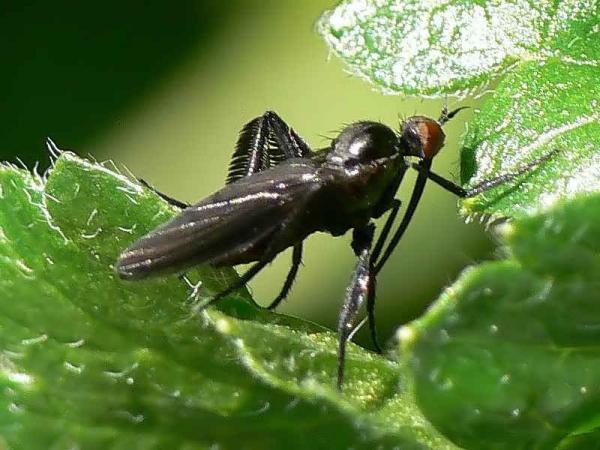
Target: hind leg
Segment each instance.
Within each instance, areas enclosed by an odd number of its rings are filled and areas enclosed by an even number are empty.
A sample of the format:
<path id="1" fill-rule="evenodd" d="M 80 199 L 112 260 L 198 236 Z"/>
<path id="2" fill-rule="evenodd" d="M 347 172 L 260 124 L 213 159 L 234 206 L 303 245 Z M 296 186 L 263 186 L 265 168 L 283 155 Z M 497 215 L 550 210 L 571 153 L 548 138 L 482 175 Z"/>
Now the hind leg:
<path id="1" fill-rule="evenodd" d="M 150 190 L 156 194 L 161 198 L 171 205 L 176 207 L 180 209 L 184 209 L 190 206 L 188 203 L 180 201 L 169 196 L 161 192 L 143 179 L 139 178 L 138 181 L 146 188 Z"/>
<path id="2" fill-rule="evenodd" d="M 267 111 L 262 115 L 248 122 L 241 130 L 230 165 L 226 183 L 232 183 L 240 179 L 262 171 L 287 159 L 305 157 L 313 153 L 305 142 L 279 115 L 272 111 Z M 279 295 L 272 301 L 268 308 L 275 309 L 288 295 L 298 272 L 302 257 L 302 243 L 294 245 L 291 266 Z"/>

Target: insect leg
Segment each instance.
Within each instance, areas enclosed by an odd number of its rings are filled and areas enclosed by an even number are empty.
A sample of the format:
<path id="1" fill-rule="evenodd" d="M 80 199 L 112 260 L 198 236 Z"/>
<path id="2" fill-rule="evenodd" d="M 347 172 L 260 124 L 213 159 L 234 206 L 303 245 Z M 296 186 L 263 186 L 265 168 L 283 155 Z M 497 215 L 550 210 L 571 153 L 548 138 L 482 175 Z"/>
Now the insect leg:
<path id="1" fill-rule="evenodd" d="M 366 305 L 370 335 L 376 351 L 379 353 L 383 353 L 382 347 L 379 342 L 377 328 L 376 329 L 375 310 L 376 286 L 376 277 L 371 263 L 370 268 L 367 302 Z"/>
<path id="2" fill-rule="evenodd" d="M 203 309 L 215 303 L 246 284 L 277 256 L 278 252 L 285 247 L 289 239 L 288 231 L 300 215 L 304 207 L 304 203 L 297 204 L 296 211 L 291 212 L 289 216 L 285 218 L 278 227 L 278 230 L 269 236 L 269 244 L 262 253 L 262 258 L 241 276 L 238 281 L 221 292 L 207 302 L 202 308 Z M 293 282 L 297 268 L 301 261 L 302 247 L 301 243 L 294 246 L 294 260 L 298 264 L 294 264 L 287 277 L 286 282 L 278 299 L 281 295 L 279 302 L 283 299 L 289 290 Z"/>
<path id="3" fill-rule="evenodd" d="M 431 159 L 425 159 L 417 164 L 419 173 L 406 211 L 398 227 L 394 233 L 381 257 L 377 262 L 373 261 L 374 273 L 378 274 L 391 255 L 410 223 L 420 200 L 427 180 L 432 161 Z"/>
<path id="4" fill-rule="evenodd" d="M 240 132 L 230 164 L 226 184 L 231 183 L 241 178 L 251 175 L 267 168 L 269 163 L 268 159 L 267 150 L 269 142 L 270 127 L 264 115 L 252 120 L 245 125 Z"/>
<path id="5" fill-rule="evenodd" d="M 373 263 L 377 260 L 390 233 L 392 225 L 396 218 L 400 208 L 401 204 L 400 200 L 394 199 L 392 202 L 392 207 L 387 219 L 374 247 L 371 257 Z"/>
<path id="6" fill-rule="evenodd" d="M 296 157 L 308 157 L 312 152 L 308 145 L 278 114 L 273 111 L 267 111 L 265 114 L 272 130 L 272 139 L 275 146 L 280 149 L 286 159 Z"/>
<path id="7" fill-rule="evenodd" d="M 184 209 L 190 206 L 188 203 L 180 201 L 169 196 L 161 192 L 144 180 L 140 178 L 138 181 L 142 185 L 156 194 L 161 198 L 171 205 L 181 209 Z"/>
<path id="8" fill-rule="evenodd" d="M 302 242 L 293 247 L 292 261 L 292 265 L 287 275 L 286 279 L 282 288 L 278 296 L 272 302 L 268 307 L 268 309 L 273 310 L 286 298 L 290 291 L 296 277 L 302 258 L 303 245 Z"/>
<path id="9" fill-rule="evenodd" d="M 241 130 L 230 165 L 226 182 L 228 184 L 243 178 L 262 171 L 286 159 L 294 157 L 301 157 L 309 154 L 310 150 L 305 142 L 273 111 L 267 111 L 262 115 L 248 122 Z M 302 247 L 300 243 L 298 247 L 294 247 L 293 262 L 282 289 L 280 293 L 268 308 L 273 309 L 287 296 L 297 274 L 302 254 Z M 223 292 L 210 302 L 216 301 L 232 291 L 228 291 L 223 296 Z"/>
<path id="10" fill-rule="evenodd" d="M 358 311 L 366 298 L 370 295 L 374 275 L 371 269 L 370 259 L 370 250 L 373 238 L 374 230 L 374 225 L 370 224 L 363 229 L 355 229 L 354 233 L 352 246 L 355 252 L 358 257 L 358 261 L 352 277 L 351 282 L 346 291 L 346 296 L 338 322 L 339 343 L 338 354 L 338 362 L 337 385 L 338 391 L 342 390 L 345 374 L 345 362 L 347 345 L 355 330 L 354 322 Z"/>
<path id="11" fill-rule="evenodd" d="M 307 156 L 312 152 L 303 139 L 274 111 L 266 111 L 263 115 L 254 119 L 244 126 L 239 137 L 230 167 L 227 183 L 233 182 L 239 179 L 264 170 L 286 159 Z M 288 295 L 298 271 L 302 254 L 302 244 L 298 244 L 294 249 L 292 265 L 280 293 L 268 307 L 270 309 L 276 308 Z"/>
<path id="12" fill-rule="evenodd" d="M 394 222 L 401 206 L 401 202 L 397 199 L 393 199 L 391 205 L 391 210 L 370 256 L 371 266 L 372 271 L 375 262 L 379 256 L 388 237 Z M 382 353 L 382 348 L 379 343 L 378 334 L 376 328 L 375 314 L 374 310 L 376 281 L 374 277 L 372 277 L 369 293 L 367 300 L 367 308 L 369 328 L 372 341 L 377 352 Z"/>
<path id="13" fill-rule="evenodd" d="M 527 173 L 533 170 L 552 158 L 560 149 L 554 149 L 545 155 L 512 171 L 482 182 L 468 189 L 466 189 L 455 183 L 429 170 L 425 171 L 422 167 L 417 164 L 412 164 L 412 167 L 443 188 L 448 191 L 462 198 L 466 198 L 475 196 L 493 188 L 515 179 L 522 175 Z"/>
<path id="14" fill-rule="evenodd" d="M 231 183 L 239 179 L 256 173 L 273 166 L 289 158 L 308 156 L 312 152 L 304 140 L 291 129 L 281 117 L 271 110 L 256 118 L 246 124 L 240 133 L 230 165 L 226 183 Z"/>
<path id="15" fill-rule="evenodd" d="M 246 284 L 264 268 L 268 264 L 273 260 L 273 257 L 269 257 L 255 264 L 242 275 L 240 277 L 237 281 L 222 291 L 217 294 L 202 306 L 198 311 L 202 311 L 206 308 L 214 304 L 223 298 L 243 287 Z"/>

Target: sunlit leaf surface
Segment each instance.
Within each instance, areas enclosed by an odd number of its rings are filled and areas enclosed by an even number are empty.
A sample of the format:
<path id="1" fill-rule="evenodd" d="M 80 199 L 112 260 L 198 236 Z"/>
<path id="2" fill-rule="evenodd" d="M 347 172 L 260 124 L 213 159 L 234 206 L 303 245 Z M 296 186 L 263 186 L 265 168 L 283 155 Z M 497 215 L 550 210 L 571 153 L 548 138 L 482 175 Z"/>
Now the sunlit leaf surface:
<path id="1" fill-rule="evenodd" d="M 599 4 L 595 1 L 577 0 L 556 2 L 542 1 L 452 1 L 348 0 L 323 15 L 319 23 L 319 30 L 331 47 L 348 65 L 350 71 L 366 78 L 386 92 L 423 95 L 452 94 L 460 95 L 489 81 L 500 73 L 508 73 L 469 125 L 462 153 L 462 182 L 470 186 L 512 172 L 556 149 L 560 151 L 557 157 L 533 171 L 465 202 L 463 210 L 465 214 L 518 217 L 551 207 L 558 199 L 574 197 L 577 193 L 596 191 L 600 186 L 600 131 L 598 123 L 600 44 Z"/>
<path id="2" fill-rule="evenodd" d="M 106 167 L 63 153 L 47 180 L 8 166 L 0 167 L 0 387 L 0 448 L 4 443 L 14 449 L 253 449 L 360 448 L 447 449 L 454 448 L 436 433 L 415 407 L 395 363 L 351 345 L 348 361 L 348 380 L 341 396 L 335 388 L 337 335 L 315 325 L 258 309 L 244 293 L 226 300 L 219 311 L 197 313 L 197 303 L 235 279 L 233 270 L 203 269 L 189 276 L 202 282 L 198 299 L 189 297 L 189 288 L 174 276 L 130 284 L 117 279 L 112 266 L 119 252 L 134 240 L 176 213 L 155 195 Z"/>
<path id="3" fill-rule="evenodd" d="M 503 80 L 469 125 L 463 144 L 462 182 L 472 185 L 502 174 L 516 171 L 520 167 L 557 149 L 558 153 L 550 160 L 527 174 L 463 203 L 465 214 L 489 214 L 515 217 L 533 213 L 547 208 L 560 199 L 571 198 L 580 193 L 598 191 L 600 186 L 600 69 L 596 67 L 571 64 L 554 59 L 541 63 L 532 62 L 522 66 Z"/>
<path id="4" fill-rule="evenodd" d="M 599 59 L 596 44 L 598 29 L 597 17 L 598 5 L 594 0 L 574 0 L 561 2 L 522 0 L 510 2 L 453 0 L 444 2 L 412 0 L 346 0 L 323 15 L 318 24 L 318 29 L 334 53 L 344 60 L 350 72 L 362 76 L 386 92 L 423 95 L 456 94 L 478 87 L 517 62 L 557 57 L 582 66 Z"/>

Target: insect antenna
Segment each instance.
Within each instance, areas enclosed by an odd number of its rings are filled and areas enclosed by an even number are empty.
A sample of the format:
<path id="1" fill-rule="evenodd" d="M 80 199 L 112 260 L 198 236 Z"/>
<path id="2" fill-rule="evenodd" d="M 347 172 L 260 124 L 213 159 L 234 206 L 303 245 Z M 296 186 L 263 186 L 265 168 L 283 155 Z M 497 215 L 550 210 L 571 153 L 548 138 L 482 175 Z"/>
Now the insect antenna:
<path id="1" fill-rule="evenodd" d="M 469 109 L 469 106 L 465 106 L 457 108 L 451 111 L 448 110 L 448 108 L 447 104 L 445 104 L 442 110 L 442 112 L 438 120 L 439 124 L 443 126 L 445 124 L 453 118 L 457 114 L 462 110 L 467 109 Z"/>

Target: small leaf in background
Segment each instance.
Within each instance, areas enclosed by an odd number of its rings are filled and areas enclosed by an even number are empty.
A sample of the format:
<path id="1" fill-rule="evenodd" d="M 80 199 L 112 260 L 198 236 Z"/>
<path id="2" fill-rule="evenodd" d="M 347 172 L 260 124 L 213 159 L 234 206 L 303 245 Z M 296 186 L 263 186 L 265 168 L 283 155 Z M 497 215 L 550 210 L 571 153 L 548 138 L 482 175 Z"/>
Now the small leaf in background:
<path id="1" fill-rule="evenodd" d="M 18 449 L 209 449 L 353 448 L 454 449 L 420 414 L 401 380 L 397 364 L 351 345 L 344 395 L 335 390 L 337 335 L 312 324 L 258 309 L 246 293 L 225 300 L 219 310 L 197 313 L 198 300 L 190 298 L 187 286 L 174 276 L 132 283 L 119 280 L 112 269 L 118 254 L 133 241 L 176 213 L 153 193 L 103 166 L 62 153 L 47 180 L 8 166 L 0 166 L 0 389 L 0 446 Z M 189 275 L 202 282 L 201 300 L 232 282 L 236 276 L 233 271 L 204 268 Z"/>
<path id="2" fill-rule="evenodd" d="M 514 449 L 597 448 L 577 445 L 597 435 L 600 429 L 600 260 L 600 196 L 590 196 L 561 204 L 546 213 L 505 225 L 503 233 L 508 243 L 509 259 L 487 263 L 466 271 L 460 279 L 446 291 L 429 312 L 402 331 L 407 358 L 414 372 L 418 402 L 434 425 L 455 442 L 465 448 Z"/>

